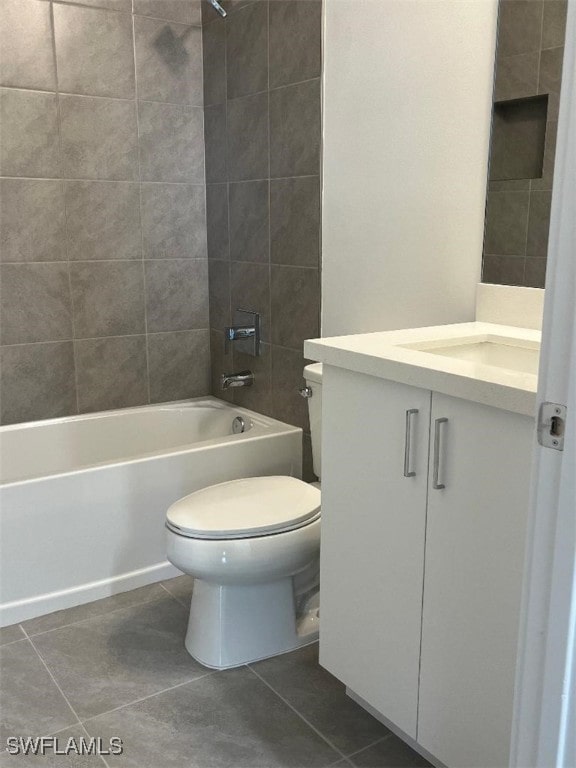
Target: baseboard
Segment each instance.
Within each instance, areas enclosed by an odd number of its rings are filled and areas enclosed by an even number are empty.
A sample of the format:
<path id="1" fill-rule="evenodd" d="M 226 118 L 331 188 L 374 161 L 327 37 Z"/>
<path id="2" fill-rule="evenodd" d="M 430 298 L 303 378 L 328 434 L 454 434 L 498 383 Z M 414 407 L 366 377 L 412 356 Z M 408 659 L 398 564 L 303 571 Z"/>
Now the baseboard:
<path id="1" fill-rule="evenodd" d="M 50 613 L 94 601 L 166 579 L 182 575 L 180 571 L 168 562 L 168 560 L 154 565 L 111 578 L 93 582 L 56 592 L 44 594 L 29 598 L 0 605 L 0 627 L 7 626 Z"/>

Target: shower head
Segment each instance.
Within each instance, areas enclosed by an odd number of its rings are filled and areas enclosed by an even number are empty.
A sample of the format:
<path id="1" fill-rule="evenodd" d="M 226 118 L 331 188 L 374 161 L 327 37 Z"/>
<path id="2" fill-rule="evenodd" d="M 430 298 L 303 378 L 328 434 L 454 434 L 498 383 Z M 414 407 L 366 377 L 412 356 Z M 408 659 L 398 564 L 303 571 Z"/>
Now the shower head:
<path id="1" fill-rule="evenodd" d="M 208 0 L 208 1 L 212 6 L 222 17 L 226 17 L 227 13 L 217 0 Z"/>

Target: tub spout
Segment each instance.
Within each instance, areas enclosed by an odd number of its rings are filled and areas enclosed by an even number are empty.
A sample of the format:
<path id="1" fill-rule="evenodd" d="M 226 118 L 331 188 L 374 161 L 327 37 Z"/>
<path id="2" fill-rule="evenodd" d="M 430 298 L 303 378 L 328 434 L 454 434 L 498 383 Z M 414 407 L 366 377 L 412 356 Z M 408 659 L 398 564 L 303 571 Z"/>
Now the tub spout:
<path id="1" fill-rule="evenodd" d="M 222 374 L 221 379 L 221 388 L 224 390 L 231 388 L 243 387 L 248 386 L 252 386 L 254 382 L 254 374 L 249 370 L 244 370 L 240 372 L 228 374 Z"/>

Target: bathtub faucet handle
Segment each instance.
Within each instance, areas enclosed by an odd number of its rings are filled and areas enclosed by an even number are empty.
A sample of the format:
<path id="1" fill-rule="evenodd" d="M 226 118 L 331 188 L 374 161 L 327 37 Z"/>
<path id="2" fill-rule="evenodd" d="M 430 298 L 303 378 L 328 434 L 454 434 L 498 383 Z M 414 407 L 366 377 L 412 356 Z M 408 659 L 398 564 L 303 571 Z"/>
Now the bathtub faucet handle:
<path id="1" fill-rule="evenodd" d="M 248 310 L 237 309 L 234 316 L 234 325 L 224 327 L 225 354 L 229 352 L 231 342 L 235 342 L 235 348 L 240 352 L 254 356 L 260 356 L 260 314 L 256 312 Z"/>
<path id="2" fill-rule="evenodd" d="M 236 373 L 222 374 L 221 379 L 221 386 L 222 390 L 226 390 L 230 388 L 234 388 L 250 386 L 254 385 L 254 374 L 249 370 L 244 370 Z"/>

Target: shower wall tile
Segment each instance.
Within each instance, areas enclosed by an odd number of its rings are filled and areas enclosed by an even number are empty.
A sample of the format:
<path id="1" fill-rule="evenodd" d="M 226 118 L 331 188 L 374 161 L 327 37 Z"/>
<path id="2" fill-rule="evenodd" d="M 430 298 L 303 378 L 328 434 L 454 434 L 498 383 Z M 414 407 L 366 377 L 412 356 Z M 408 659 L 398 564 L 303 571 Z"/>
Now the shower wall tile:
<path id="1" fill-rule="evenodd" d="M 210 327 L 222 330 L 231 323 L 230 292 L 230 262 L 226 261 L 210 260 L 208 264 L 210 292 L 209 313 Z"/>
<path id="2" fill-rule="evenodd" d="M 498 41 L 498 51 L 500 56 L 507 56 L 534 51 L 540 49 L 541 31 L 541 25 L 543 10 L 543 0 L 503 0 L 500 6 Z"/>
<path id="3" fill-rule="evenodd" d="M 55 94 L 5 89 L 0 89 L 0 123 L 2 127 L 2 139 L 0 143 L 0 174 L 4 176 L 47 177 L 51 178 L 58 177 L 60 173 L 58 134 L 57 102 Z"/>
<path id="4" fill-rule="evenodd" d="M 486 219 L 486 228 L 484 250 L 486 254 L 503 255 L 525 255 L 526 237 L 530 196 L 528 192 L 489 192 Z"/>
<path id="5" fill-rule="evenodd" d="M 28 262 L 61 261 L 66 259 L 65 242 L 65 208 L 63 183 L 59 181 L 18 179 L 0 179 L 0 262 Z"/>
<path id="6" fill-rule="evenodd" d="M 271 416 L 273 412 L 272 403 L 272 387 L 271 376 L 272 348 L 270 344 L 261 343 L 260 357 L 253 357 L 235 350 L 233 354 L 234 370 L 239 371 L 248 369 L 254 373 L 254 386 L 240 389 L 235 393 L 235 403 L 241 406 Z"/>
<path id="7" fill-rule="evenodd" d="M 64 175 L 69 178 L 124 180 L 136 180 L 138 176 L 138 150 L 135 106 L 133 102 L 91 97 L 64 95 L 60 99 L 62 159 Z"/>
<path id="8" fill-rule="evenodd" d="M 564 45 L 567 9 L 567 0 L 547 0 L 544 4 L 543 26 L 542 33 L 542 45 L 543 49 L 553 48 Z"/>
<path id="9" fill-rule="evenodd" d="M 134 0 L 134 13 L 187 24 L 201 25 L 201 0 Z"/>
<path id="10" fill-rule="evenodd" d="M 70 296 L 67 264 L 61 262 L 40 264 L 4 264 L 0 268 L 0 343 L 5 345 L 71 339 L 72 335 Z"/>
<path id="11" fill-rule="evenodd" d="M 205 26 L 202 32 L 204 76 L 204 105 L 222 104 L 226 99 L 226 27 L 220 18 L 216 18 L 213 22 Z"/>
<path id="12" fill-rule="evenodd" d="M 171 260 L 145 261 L 146 281 L 146 303 L 147 329 L 148 333 L 208 328 L 208 269 L 206 260 Z"/>
<path id="13" fill-rule="evenodd" d="M 248 182 L 231 183 L 229 187 L 230 259 L 238 261 L 269 262 L 269 182 L 265 180 Z"/>
<path id="14" fill-rule="evenodd" d="M 188 107 L 148 102 L 139 102 L 140 157 L 142 180 L 204 183 L 204 161 L 203 116 L 201 107 Z"/>
<path id="15" fill-rule="evenodd" d="M 106 182 L 68 181 L 66 185 L 67 241 L 68 258 L 72 260 L 108 260 L 141 258 L 142 252 L 140 220 L 140 193 L 138 184 L 123 182 Z"/>
<path id="16" fill-rule="evenodd" d="M 138 261 L 75 262 L 70 264 L 70 269 L 75 335 L 76 339 L 139 334 L 145 333 L 144 308 L 144 284 L 142 263 Z"/>
<path id="17" fill-rule="evenodd" d="M 270 91 L 270 173 L 272 177 L 314 175 L 318 174 L 320 157 L 321 119 L 320 83 L 318 79 L 307 82 Z"/>
<path id="18" fill-rule="evenodd" d="M 304 385 L 303 374 L 303 367 L 311 361 L 304 359 L 302 351 L 289 349 L 273 345 L 272 350 L 271 385 L 272 391 L 272 403 L 274 417 L 286 422 L 300 427 L 306 432 L 310 432 L 307 403 L 299 394 L 299 389 Z"/>
<path id="19" fill-rule="evenodd" d="M 268 92 L 228 101 L 227 110 L 227 162 L 230 181 L 236 181 L 265 178 L 269 175 L 268 152 L 269 137 L 268 116 Z"/>
<path id="20" fill-rule="evenodd" d="M 492 139 L 491 158 L 508 169 L 512 179 L 505 181 L 490 181 L 487 202 L 482 277 L 485 282 L 540 287 L 544 286 L 550 215 L 550 201 L 553 178 L 566 20 L 567 0 L 500 0 L 499 9 L 495 88 L 493 99 L 500 102 L 546 95 L 547 113 L 516 126 L 521 135 L 513 147 Z M 543 138 L 544 142 L 541 176 L 539 161 Z M 494 115 L 495 125 L 502 118 Z M 534 178 L 516 178 L 530 175 Z"/>
<path id="21" fill-rule="evenodd" d="M 203 99 L 201 28 L 171 23 L 161 20 L 136 16 L 135 21 L 135 49 L 139 99 L 190 105 L 202 105 Z"/>
<path id="22" fill-rule="evenodd" d="M 61 92 L 133 99 L 135 86 L 132 38 L 132 19 L 130 15 L 116 12 L 70 5 L 56 4 L 54 8 L 54 25 L 59 88 Z"/>
<path id="23" fill-rule="evenodd" d="M 485 254 L 483 262 L 483 282 L 507 285 L 521 286 L 524 285 L 524 275 L 525 259 L 520 256 L 502 256 Z"/>
<path id="24" fill-rule="evenodd" d="M 186 258 L 201 259 L 207 257 L 206 230 L 205 192 L 204 186 L 199 185 L 155 183 L 157 184 L 141 184 L 143 243 L 145 259 L 181 259 Z"/>
<path id="25" fill-rule="evenodd" d="M 542 50 L 540 58 L 539 83 L 539 93 L 559 93 L 561 84 L 564 46 Z"/>
<path id="26" fill-rule="evenodd" d="M 270 5 L 270 86 L 275 87 L 319 77 L 321 73 L 321 29 L 322 7 L 320 0 L 309 0 L 302 2 L 291 0 L 274 0 Z"/>
<path id="27" fill-rule="evenodd" d="M 232 314 L 236 308 L 240 308 L 257 311 L 261 316 L 261 335 L 262 341 L 270 341 L 270 275 L 268 265 L 243 262 L 231 262 L 231 296 Z"/>
<path id="28" fill-rule="evenodd" d="M 0 304 L 2 372 L 0 421 L 6 423 L 111 408 L 206 394 L 210 389 L 208 250 L 205 178 L 203 57 L 200 0 L 0 0 L 0 46 L 3 54 L 0 64 L 0 177 L 0 241 Z M 219 80 L 212 78 L 222 107 L 212 139 L 215 174 L 226 182 L 226 115 L 225 26 L 214 27 L 213 74 L 220 56 Z M 220 189 L 221 210 L 211 217 L 211 255 L 228 255 L 227 182 Z"/>
<path id="29" fill-rule="evenodd" d="M 62 342 L 6 346 L 0 348 L 0 419 L 4 425 L 40 419 L 61 417 L 73 414 L 77 412 L 76 392 L 74 380 L 74 358 L 72 341 Z"/>
<path id="30" fill-rule="evenodd" d="M 551 205 L 551 192 L 542 191 L 538 192 L 533 191 L 530 196 L 530 201 L 528 225 L 526 251 L 527 257 L 546 257 L 547 255 L 549 228 Z"/>
<path id="31" fill-rule="evenodd" d="M 83 340 L 74 342 L 78 393 L 78 401 L 79 413 L 141 405 L 148 402 L 146 343 L 146 336 L 134 336 Z"/>
<path id="32" fill-rule="evenodd" d="M 45 90 L 55 90 L 55 73 L 52 46 L 52 34 L 50 18 L 50 4 L 42 0 L 0 0 L 0 49 L 1 53 L 0 66 L 0 85 Z"/>
<path id="33" fill-rule="evenodd" d="M 204 109 L 204 132 L 206 167 L 206 183 L 227 181 L 226 145 L 227 141 L 226 130 L 226 105 L 215 105 Z"/>
<path id="34" fill-rule="evenodd" d="M 206 189 L 207 241 L 208 259 L 229 259 L 228 207 L 228 184 L 207 184 Z"/>
<path id="35" fill-rule="evenodd" d="M 318 177 L 294 179 L 273 179 L 270 184 L 270 193 L 271 261 L 276 264 L 313 267 L 319 267 L 320 209 L 320 185 Z"/>
<path id="36" fill-rule="evenodd" d="M 540 55 L 538 51 L 528 53 L 499 58 L 496 65 L 496 73 L 494 91 L 494 101 L 499 101 L 527 97 L 537 93 Z"/>
<path id="37" fill-rule="evenodd" d="M 226 27 L 227 85 L 227 95 L 229 99 L 240 97 L 266 90 L 268 83 L 268 3 L 253 3 L 231 13 L 232 17 Z"/>
<path id="38" fill-rule="evenodd" d="M 150 402 L 159 402 L 203 396 L 210 391 L 210 346 L 208 330 L 194 330 L 181 332 L 161 333 L 148 334 L 148 353 L 150 380 Z"/>
<path id="39" fill-rule="evenodd" d="M 204 4 L 205 128 L 207 167 L 207 226 L 209 271 L 212 385 L 214 395 L 308 429 L 306 402 L 296 392 L 302 384 L 302 340 L 317 335 L 320 306 L 319 269 L 320 220 L 320 114 L 321 0 L 222 0 L 229 15 L 222 21 L 208 5 Z M 261 357 L 253 358 L 232 349 L 225 355 L 223 329 L 239 307 L 259 311 L 262 321 Z M 220 387 L 220 374 L 246 368 L 255 372 L 255 386 L 223 392 Z M 269 60 L 265 61 L 264 49 L 267 36 Z"/>
<path id="40" fill-rule="evenodd" d="M 320 290 L 318 269 L 281 266 L 273 266 L 271 272 L 272 343 L 281 346 L 302 350 L 304 339 L 319 337 L 319 294 Z"/>
<path id="41" fill-rule="evenodd" d="M 546 266 L 546 260 L 541 258 L 528 258 L 525 260 L 524 281 L 524 285 L 528 287 L 541 288 L 545 288 Z"/>

